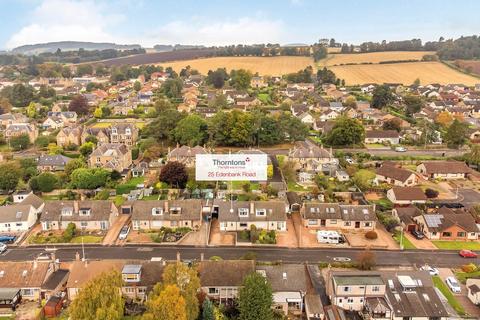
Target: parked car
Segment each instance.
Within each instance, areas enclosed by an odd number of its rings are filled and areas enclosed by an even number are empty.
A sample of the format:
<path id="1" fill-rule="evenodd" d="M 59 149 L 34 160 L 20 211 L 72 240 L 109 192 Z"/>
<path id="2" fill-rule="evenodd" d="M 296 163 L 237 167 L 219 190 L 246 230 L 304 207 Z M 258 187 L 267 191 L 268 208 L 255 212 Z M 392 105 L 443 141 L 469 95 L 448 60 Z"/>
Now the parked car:
<path id="1" fill-rule="evenodd" d="M 127 237 L 130 230 L 130 227 L 128 225 L 124 225 L 121 230 L 118 237 L 119 240 L 125 240 Z"/>
<path id="2" fill-rule="evenodd" d="M 450 276 L 451 277 L 447 277 L 446 280 L 445 280 L 448 286 L 453 293 L 461 293 L 461 289 L 459 284 L 457 280 L 454 277 Z"/>
<path id="3" fill-rule="evenodd" d="M 348 157 L 346 157 L 345 160 L 348 164 L 354 164 L 355 162 L 352 158 Z"/>
<path id="4" fill-rule="evenodd" d="M 423 233 L 423 232 L 416 230 L 411 230 L 411 234 L 417 239 L 420 240 L 424 238 L 425 237 Z"/>
<path id="5" fill-rule="evenodd" d="M 4 243 L 0 243 L 0 253 L 4 253 L 7 249 L 7 245 Z"/>
<path id="6" fill-rule="evenodd" d="M 0 243 L 11 243 L 15 242 L 16 236 L 4 235 L 0 235 Z"/>
<path id="7" fill-rule="evenodd" d="M 395 151 L 398 152 L 405 152 L 408 150 L 404 147 L 395 147 Z"/>
<path id="8" fill-rule="evenodd" d="M 464 258 L 477 258 L 478 255 L 474 252 L 470 250 L 464 250 L 466 249 L 459 251 L 459 255 L 463 257 Z"/>
<path id="9" fill-rule="evenodd" d="M 345 257 L 334 257 L 333 260 L 337 262 L 347 262 L 351 261 L 351 258 Z"/>
<path id="10" fill-rule="evenodd" d="M 421 271 L 422 270 L 428 271 L 431 276 L 434 276 L 439 275 L 439 270 L 437 268 L 427 265 L 420 267 Z"/>

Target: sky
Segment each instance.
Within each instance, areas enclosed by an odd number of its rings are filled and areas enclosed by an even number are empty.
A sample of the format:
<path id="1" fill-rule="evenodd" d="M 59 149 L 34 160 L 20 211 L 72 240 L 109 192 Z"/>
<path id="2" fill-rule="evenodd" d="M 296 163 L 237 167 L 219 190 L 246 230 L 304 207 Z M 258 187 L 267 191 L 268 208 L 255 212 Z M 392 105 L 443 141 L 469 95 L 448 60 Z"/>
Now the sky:
<path id="1" fill-rule="evenodd" d="M 441 36 L 447 39 L 480 33 L 480 0 L 451 1 L 443 0 L 346 0 L 339 1 L 323 0 L 142 0 L 0 0 L 0 49 L 11 49 L 20 45 L 69 40 L 74 41 L 111 42 L 122 44 L 139 44 L 145 47 L 151 47 L 156 44 L 182 44 L 215 45 L 269 43 L 313 43 L 322 38 L 335 38 L 337 42 L 359 44 L 364 41 L 401 40 L 419 38 L 425 41 L 436 40 Z"/>

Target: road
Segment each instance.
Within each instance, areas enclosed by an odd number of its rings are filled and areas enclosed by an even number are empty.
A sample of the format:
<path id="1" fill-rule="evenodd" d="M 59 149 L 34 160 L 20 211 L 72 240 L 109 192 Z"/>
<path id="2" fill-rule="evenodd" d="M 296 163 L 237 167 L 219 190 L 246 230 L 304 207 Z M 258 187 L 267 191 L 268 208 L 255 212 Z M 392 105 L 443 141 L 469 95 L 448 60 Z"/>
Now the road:
<path id="1" fill-rule="evenodd" d="M 199 259 L 202 252 L 206 260 L 212 256 L 219 256 L 224 259 L 238 259 L 248 252 L 256 252 L 258 261 L 276 261 L 280 260 L 286 263 L 317 262 L 333 262 L 333 257 L 347 257 L 354 260 L 362 250 L 356 249 L 296 249 L 261 247 L 250 248 L 238 247 L 180 247 L 151 245 L 139 246 L 135 245 L 111 246 L 92 245 L 85 247 L 85 258 L 95 260 L 104 259 L 149 260 L 153 257 L 161 257 L 167 260 L 175 260 L 179 251 L 181 259 Z M 407 266 L 429 264 L 441 267 L 449 267 L 458 266 L 467 263 L 466 259 L 460 257 L 456 251 L 444 251 L 440 250 L 432 251 L 409 250 L 403 251 L 374 250 L 376 257 L 377 264 L 384 266 Z M 30 261 L 45 251 L 45 247 L 10 247 L 8 251 L 0 256 L 0 261 Z M 56 251 L 56 258 L 62 261 L 71 261 L 75 259 L 76 253 L 82 254 L 82 247 L 78 245 L 69 245 L 67 246 L 59 246 Z M 480 258 L 467 260 L 476 264 L 480 263 Z"/>

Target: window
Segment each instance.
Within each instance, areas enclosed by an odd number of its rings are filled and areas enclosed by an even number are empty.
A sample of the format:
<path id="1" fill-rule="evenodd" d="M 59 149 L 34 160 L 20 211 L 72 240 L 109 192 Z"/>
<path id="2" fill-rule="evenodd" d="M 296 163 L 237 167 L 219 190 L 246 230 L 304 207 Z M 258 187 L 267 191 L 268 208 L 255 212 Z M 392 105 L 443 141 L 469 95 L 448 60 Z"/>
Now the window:
<path id="1" fill-rule="evenodd" d="M 343 288 L 343 292 L 349 292 L 350 291 L 350 287 L 346 286 Z"/>
<path id="2" fill-rule="evenodd" d="M 82 208 L 80 209 L 79 210 L 79 215 L 82 216 L 88 216 L 90 215 L 90 211 L 92 211 L 88 208 Z"/>
<path id="3" fill-rule="evenodd" d="M 65 207 L 67 208 L 62 208 L 61 213 L 62 216 L 72 216 L 73 212 L 73 208 L 69 207 Z"/>
<path id="4" fill-rule="evenodd" d="M 171 227 L 177 227 L 178 225 L 178 221 L 171 221 Z"/>
<path id="5" fill-rule="evenodd" d="M 379 292 L 380 290 L 379 286 L 373 286 L 372 288 L 372 292 Z"/>
<path id="6" fill-rule="evenodd" d="M 133 293 L 135 292 L 135 288 L 133 287 L 124 287 L 125 292 L 128 293 Z"/>
<path id="7" fill-rule="evenodd" d="M 466 232 L 457 232 L 457 237 L 465 237 L 466 236 Z"/>
<path id="8" fill-rule="evenodd" d="M 247 208 L 238 208 L 238 211 L 239 217 L 247 217 L 249 214 L 249 209 Z"/>
<path id="9" fill-rule="evenodd" d="M 347 301 L 348 304 L 353 304 L 354 303 L 354 299 L 352 298 L 348 298 Z"/>
<path id="10" fill-rule="evenodd" d="M 338 302 L 340 305 L 343 301 L 343 299 L 341 298 L 340 299 L 339 297 Z"/>
<path id="11" fill-rule="evenodd" d="M 81 221 L 80 226 L 81 224 L 81 228 L 86 228 L 88 226 L 88 222 L 86 221 Z"/>
<path id="12" fill-rule="evenodd" d="M 21 227 L 24 225 L 21 223 L 16 223 L 16 227 Z"/>
<path id="13" fill-rule="evenodd" d="M 371 227 L 371 222 L 365 222 L 364 225 L 366 227 Z"/>
<path id="14" fill-rule="evenodd" d="M 330 219 L 330 224 L 337 224 L 337 220 L 336 219 L 332 219 L 331 221 Z"/>
<path id="15" fill-rule="evenodd" d="M 344 224 L 344 226 L 351 226 L 351 222 L 349 221 L 345 221 Z"/>
<path id="16" fill-rule="evenodd" d="M 310 219 L 312 220 L 308 220 L 308 225 L 316 225 L 317 224 L 317 220 L 314 220 Z"/>
<path id="17" fill-rule="evenodd" d="M 246 227 L 249 225 L 246 223 L 240 223 L 240 227 Z"/>
<path id="18" fill-rule="evenodd" d="M 22 296 L 33 296 L 34 294 L 34 290 L 30 288 L 28 288 L 20 290 L 22 291 Z"/>
<path id="19" fill-rule="evenodd" d="M 152 208 L 152 215 L 162 215 L 163 213 L 163 209 L 161 208 L 155 207 L 157 208 Z"/>
<path id="20" fill-rule="evenodd" d="M 256 209 L 256 216 L 266 216 L 266 209 Z"/>
<path id="21" fill-rule="evenodd" d="M 443 232 L 442 235 L 444 237 L 451 237 L 451 232 Z"/>
<path id="22" fill-rule="evenodd" d="M 209 293 L 210 294 L 218 294 L 219 292 L 218 288 L 210 288 L 208 289 Z"/>
<path id="23" fill-rule="evenodd" d="M 10 223 L 5 223 L 5 227 L 9 228 L 10 227 Z"/>

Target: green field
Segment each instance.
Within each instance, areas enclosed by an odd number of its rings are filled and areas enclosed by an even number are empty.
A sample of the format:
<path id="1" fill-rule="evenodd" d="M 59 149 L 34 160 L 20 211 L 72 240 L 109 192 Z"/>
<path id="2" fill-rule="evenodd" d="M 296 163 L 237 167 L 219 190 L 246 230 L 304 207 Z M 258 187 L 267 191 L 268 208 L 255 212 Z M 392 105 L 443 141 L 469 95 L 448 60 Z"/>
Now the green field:
<path id="1" fill-rule="evenodd" d="M 480 243 L 477 241 L 468 242 L 460 241 L 440 241 L 436 240 L 438 241 L 432 241 L 432 242 L 437 248 L 447 250 L 460 250 L 464 249 L 471 250 L 480 250 Z"/>
<path id="2" fill-rule="evenodd" d="M 448 287 L 442 280 L 439 276 L 433 276 L 432 279 L 434 284 L 442 293 L 446 298 L 451 307 L 460 315 L 465 315 L 465 311 L 463 307 L 457 300 Z"/>

